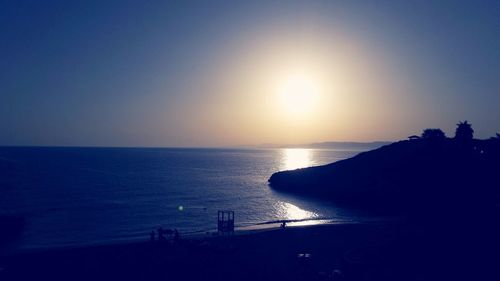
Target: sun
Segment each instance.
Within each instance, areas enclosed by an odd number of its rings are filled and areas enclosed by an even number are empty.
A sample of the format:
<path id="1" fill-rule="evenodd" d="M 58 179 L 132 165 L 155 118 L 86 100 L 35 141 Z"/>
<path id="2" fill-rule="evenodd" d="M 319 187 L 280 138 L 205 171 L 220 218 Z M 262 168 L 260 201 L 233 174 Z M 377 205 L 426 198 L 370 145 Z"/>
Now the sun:
<path id="1" fill-rule="evenodd" d="M 296 117 L 304 115 L 312 112 L 317 104 L 320 93 L 320 84 L 312 76 L 301 73 L 296 74 L 292 74 L 285 77 L 278 85 L 278 93 L 279 101 L 285 112 Z"/>

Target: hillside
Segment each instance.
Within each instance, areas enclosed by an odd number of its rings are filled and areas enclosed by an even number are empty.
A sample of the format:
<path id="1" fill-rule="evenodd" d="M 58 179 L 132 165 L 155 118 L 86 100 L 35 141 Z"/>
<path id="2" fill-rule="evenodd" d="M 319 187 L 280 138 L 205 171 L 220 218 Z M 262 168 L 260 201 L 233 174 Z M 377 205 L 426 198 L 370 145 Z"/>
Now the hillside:
<path id="1" fill-rule="evenodd" d="M 352 158 L 321 166 L 278 172 L 270 176 L 269 183 L 273 189 L 307 195 L 325 197 L 350 207 L 387 212 L 409 212 L 422 214 L 439 210 L 443 213 L 454 212 L 458 207 L 462 210 L 489 208 L 497 204 L 499 184 L 497 174 L 500 169 L 500 139 L 460 141 L 448 138 L 441 139 L 417 139 L 397 142 L 366 152 L 361 153 Z"/>

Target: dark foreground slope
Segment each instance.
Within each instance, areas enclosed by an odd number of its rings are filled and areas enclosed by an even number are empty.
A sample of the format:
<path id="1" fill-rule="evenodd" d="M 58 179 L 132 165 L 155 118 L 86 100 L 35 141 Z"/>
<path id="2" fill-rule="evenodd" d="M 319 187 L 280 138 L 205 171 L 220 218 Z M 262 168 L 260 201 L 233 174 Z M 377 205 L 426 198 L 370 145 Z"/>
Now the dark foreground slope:
<path id="1" fill-rule="evenodd" d="M 348 206 L 388 212 L 406 212 L 422 214 L 429 212 L 434 214 L 453 212 L 458 208 L 462 212 L 495 207 L 498 201 L 500 162 L 500 139 L 461 141 L 444 138 L 442 139 L 421 139 L 397 142 L 374 150 L 362 153 L 352 158 L 321 166 L 274 173 L 269 180 L 271 187 L 279 190 L 329 198 Z"/>

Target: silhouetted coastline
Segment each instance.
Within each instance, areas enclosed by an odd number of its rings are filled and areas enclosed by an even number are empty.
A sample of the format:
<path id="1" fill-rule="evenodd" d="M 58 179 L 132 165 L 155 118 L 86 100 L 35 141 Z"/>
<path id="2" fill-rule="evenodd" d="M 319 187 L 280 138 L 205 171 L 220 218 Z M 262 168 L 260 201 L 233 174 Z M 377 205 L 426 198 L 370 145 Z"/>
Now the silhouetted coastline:
<path id="1" fill-rule="evenodd" d="M 448 138 L 438 129 L 426 129 L 421 137 L 416 137 L 390 144 L 374 150 L 360 153 L 354 157 L 326 165 L 274 173 L 269 179 L 269 183 L 272 188 L 283 191 L 328 198 L 346 206 L 365 209 L 369 211 L 397 214 L 409 214 L 417 216 L 430 216 L 435 217 L 440 214 L 450 214 L 466 206 L 480 213 L 490 212 L 496 209 L 499 196 L 499 184 L 497 174 L 500 169 L 500 138 L 492 138 L 485 140 L 470 139 Z"/>

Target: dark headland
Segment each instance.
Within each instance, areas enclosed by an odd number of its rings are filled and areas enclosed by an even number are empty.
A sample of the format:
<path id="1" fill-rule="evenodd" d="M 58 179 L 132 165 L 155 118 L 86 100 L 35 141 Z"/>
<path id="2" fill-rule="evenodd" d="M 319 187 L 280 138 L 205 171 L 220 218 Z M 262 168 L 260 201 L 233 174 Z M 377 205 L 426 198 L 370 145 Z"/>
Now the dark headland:
<path id="1" fill-rule="evenodd" d="M 270 186 L 277 190 L 327 198 L 349 207 L 354 207 L 376 212 L 424 216 L 444 214 L 464 210 L 479 212 L 492 211 L 498 204 L 500 185 L 498 174 L 500 170 L 500 138 L 496 137 L 484 140 L 473 139 L 471 135 L 461 137 L 459 129 L 455 138 L 446 138 L 440 129 L 426 129 L 421 137 L 413 136 L 408 140 L 404 140 L 383 146 L 377 149 L 361 153 L 354 157 L 326 165 L 274 173 L 269 180 Z"/>

